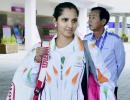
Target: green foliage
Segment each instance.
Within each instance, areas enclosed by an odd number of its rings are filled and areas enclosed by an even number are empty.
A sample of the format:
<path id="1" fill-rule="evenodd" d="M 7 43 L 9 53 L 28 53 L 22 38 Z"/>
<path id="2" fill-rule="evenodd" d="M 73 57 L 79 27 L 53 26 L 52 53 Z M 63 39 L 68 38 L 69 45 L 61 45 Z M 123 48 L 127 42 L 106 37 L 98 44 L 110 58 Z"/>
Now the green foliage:
<path id="1" fill-rule="evenodd" d="M 1 44 L 16 44 L 16 39 L 14 35 L 13 35 L 10 37 L 3 36 L 3 38 L 1 40 Z"/>
<path id="2" fill-rule="evenodd" d="M 10 43 L 12 44 L 16 44 L 16 39 L 14 35 L 12 35 L 10 39 Z"/>
<path id="3" fill-rule="evenodd" d="M 121 38 L 124 42 L 128 42 L 128 36 L 124 33 L 121 34 Z"/>

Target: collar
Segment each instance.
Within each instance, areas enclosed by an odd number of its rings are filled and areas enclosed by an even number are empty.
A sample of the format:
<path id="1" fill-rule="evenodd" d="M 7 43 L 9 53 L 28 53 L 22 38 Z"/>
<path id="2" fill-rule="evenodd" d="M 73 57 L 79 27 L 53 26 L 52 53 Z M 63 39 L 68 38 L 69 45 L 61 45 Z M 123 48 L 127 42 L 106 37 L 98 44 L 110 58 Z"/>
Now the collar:
<path id="1" fill-rule="evenodd" d="M 107 34 L 107 30 L 103 30 L 105 31 L 103 33 L 99 39 L 104 38 L 105 34 Z M 92 32 L 91 39 L 92 40 L 96 40 L 95 36 Z"/>
<path id="2" fill-rule="evenodd" d="M 74 43 L 74 50 L 79 51 L 83 51 L 83 42 L 76 34 L 74 37 L 74 41 L 73 39 Z M 50 48 L 51 50 L 55 50 L 56 48 L 56 40 L 57 36 L 56 34 L 50 42 Z M 78 47 L 77 45 L 78 43 Z"/>

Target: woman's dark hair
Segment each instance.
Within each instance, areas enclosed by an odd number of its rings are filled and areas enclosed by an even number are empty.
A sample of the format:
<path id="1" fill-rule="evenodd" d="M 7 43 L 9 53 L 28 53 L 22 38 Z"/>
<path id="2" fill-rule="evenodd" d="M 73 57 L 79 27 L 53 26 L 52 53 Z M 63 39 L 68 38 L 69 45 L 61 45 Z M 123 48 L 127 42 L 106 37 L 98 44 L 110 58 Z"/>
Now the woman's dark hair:
<path id="1" fill-rule="evenodd" d="M 105 19 L 106 19 L 106 21 L 105 26 L 107 24 L 110 18 L 110 14 L 109 13 L 105 8 L 101 7 L 95 7 L 90 10 L 92 11 L 99 11 L 99 14 L 100 20 Z"/>
<path id="2" fill-rule="evenodd" d="M 65 2 L 58 4 L 55 8 L 53 15 L 56 20 L 57 20 L 59 16 L 60 16 L 65 8 L 74 9 L 75 9 L 77 13 L 77 17 L 79 15 L 79 11 L 77 7 L 72 3 L 68 2 Z"/>

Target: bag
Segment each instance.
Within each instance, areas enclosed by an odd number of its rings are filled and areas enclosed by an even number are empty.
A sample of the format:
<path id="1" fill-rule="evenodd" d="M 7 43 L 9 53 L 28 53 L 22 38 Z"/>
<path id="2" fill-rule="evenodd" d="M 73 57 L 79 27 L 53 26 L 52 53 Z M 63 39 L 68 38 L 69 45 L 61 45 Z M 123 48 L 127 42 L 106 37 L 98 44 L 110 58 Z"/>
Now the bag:
<path id="1" fill-rule="evenodd" d="M 10 87 L 6 100 L 38 100 L 38 98 L 34 98 L 34 97 L 38 97 L 39 94 L 36 89 L 37 89 L 37 87 L 39 91 L 40 87 L 41 89 L 44 83 L 44 79 L 45 77 L 39 74 L 43 73 L 41 74 L 45 73 L 45 70 L 42 70 L 46 68 L 48 63 L 46 63 L 45 65 L 44 61 L 45 59 L 47 60 L 46 62 L 48 62 L 48 61 L 49 60 L 45 58 L 44 57 L 47 57 L 48 58 L 49 49 L 48 51 L 45 55 L 45 56 L 43 55 L 42 61 L 41 64 L 38 64 L 34 62 L 35 53 L 35 49 L 32 49 L 25 58 L 26 60 L 23 61 L 21 66 L 17 69 L 15 73 Z M 29 85 L 25 83 L 25 81 L 23 77 L 24 76 L 24 72 L 26 71 L 28 66 L 34 66 L 38 69 L 36 70 L 39 70 L 38 76 L 37 80 L 38 78 L 37 84 L 33 84 L 35 85 L 33 86 L 34 85 L 30 86 Z M 47 45 L 46 44 L 44 48 L 46 48 L 47 47 L 48 49 Z M 38 47 L 40 46 L 35 46 L 35 48 Z M 39 83 L 40 81 L 40 85 L 39 87 Z M 44 64 L 42 64 L 43 62 Z M 40 69 L 39 67 L 40 65 Z M 35 87 L 36 85 L 36 88 Z"/>
<path id="2" fill-rule="evenodd" d="M 88 100 L 100 100 L 100 87 L 95 80 L 92 74 L 90 74 L 88 78 Z"/>
<path id="3" fill-rule="evenodd" d="M 100 49 L 95 45 L 95 41 L 88 41 L 88 46 L 90 53 L 91 57 L 95 67 L 91 66 L 89 67 L 91 67 L 89 71 L 90 71 L 90 74 L 88 78 L 88 100 L 115 100 L 114 91 L 115 85 L 114 87 L 113 81 L 110 80 L 111 74 L 109 70 L 107 68 L 105 63 L 104 62 Z"/>
<path id="4" fill-rule="evenodd" d="M 88 78 L 88 100 L 116 100 L 116 98 L 115 97 L 112 89 L 109 88 L 111 87 L 107 87 L 110 85 L 104 85 L 106 84 L 100 85 L 95 81 L 95 80 L 92 74 L 90 74 Z"/>
<path id="5" fill-rule="evenodd" d="M 85 55 L 87 62 L 88 60 L 88 66 L 89 64 L 88 69 L 88 77 L 87 75 L 88 81 L 87 79 L 88 85 L 87 83 L 88 88 L 87 86 L 88 92 L 88 100 L 100 100 L 100 87 L 96 80 L 98 80 L 94 78 L 97 77 L 97 71 L 95 70 L 97 70 L 95 66 L 96 65 L 100 63 L 99 60 L 98 56 L 100 56 L 96 54 L 99 52 L 95 52 L 98 50 L 93 48 L 96 46 L 93 45 L 93 41 L 84 41 L 85 51 Z"/>

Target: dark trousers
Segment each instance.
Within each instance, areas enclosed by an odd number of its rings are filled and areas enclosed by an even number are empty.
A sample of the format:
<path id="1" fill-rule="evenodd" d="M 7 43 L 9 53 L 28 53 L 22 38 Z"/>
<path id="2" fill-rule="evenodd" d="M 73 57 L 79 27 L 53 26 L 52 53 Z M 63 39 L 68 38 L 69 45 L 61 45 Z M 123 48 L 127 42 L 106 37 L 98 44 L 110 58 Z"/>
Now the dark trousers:
<path id="1" fill-rule="evenodd" d="M 83 94 L 84 96 L 84 100 L 88 100 L 88 96 L 87 93 L 88 95 L 87 91 L 88 87 L 87 89 L 87 80 L 86 67 L 85 68 L 85 69 L 82 81 L 81 85 Z"/>
<path id="2" fill-rule="evenodd" d="M 116 100 L 117 100 L 117 97 L 118 87 L 115 87 L 114 93 L 116 98 Z"/>

